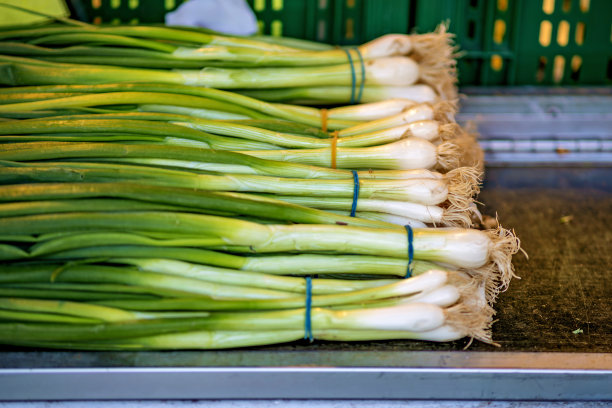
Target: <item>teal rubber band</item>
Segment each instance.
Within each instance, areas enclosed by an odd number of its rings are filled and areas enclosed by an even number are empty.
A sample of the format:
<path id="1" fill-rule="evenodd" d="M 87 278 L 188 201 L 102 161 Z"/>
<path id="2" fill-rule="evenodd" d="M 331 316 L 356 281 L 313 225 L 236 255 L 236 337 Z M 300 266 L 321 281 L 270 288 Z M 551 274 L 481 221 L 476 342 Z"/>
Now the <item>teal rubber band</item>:
<path id="1" fill-rule="evenodd" d="M 412 277 L 413 271 L 413 259 L 414 255 L 413 238 L 413 230 L 411 226 L 410 225 L 406 225 L 404 226 L 407 232 L 408 250 L 408 263 L 405 278 L 409 278 Z"/>
<path id="2" fill-rule="evenodd" d="M 363 57 L 358 47 L 354 48 L 357 53 L 360 62 L 361 72 L 361 80 L 358 94 L 357 95 L 356 102 L 360 104 L 365 84 L 365 80 L 366 74 L 365 65 Z"/>
<path id="3" fill-rule="evenodd" d="M 314 341 L 312 330 L 311 310 L 312 308 L 312 277 L 306 277 L 306 292 L 305 297 L 306 295 L 305 306 L 305 320 L 304 327 L 305 333 L 304 338 L 312 342 Z"/>
<path id="4" fill-rule="evenodd" d="M 357 203 L 359 195 L 360 185 L 359 179 L 357 171 L 351 169 L 352 175 L 353 173 L 354 185 L 353 198 L 350 215 L 351 217 L 355 217 L 357 207 Z"/>
<path id="5" fill-rule="evenodd" d="M 356 74 L 354 64 L 350 52 L 351 49 L 347 49 L 345 48 L 342 50 L 344 50 L 348 58 L 351 69 L 351 91 L 350 104 L 355 104 L 356 77 Z"/>

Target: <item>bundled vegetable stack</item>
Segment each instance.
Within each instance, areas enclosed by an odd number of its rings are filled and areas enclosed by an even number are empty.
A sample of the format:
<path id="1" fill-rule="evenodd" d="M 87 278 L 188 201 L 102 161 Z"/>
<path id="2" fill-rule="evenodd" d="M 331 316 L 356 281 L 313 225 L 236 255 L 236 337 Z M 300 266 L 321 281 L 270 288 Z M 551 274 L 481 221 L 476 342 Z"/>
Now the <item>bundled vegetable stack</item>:
<path id="1" fill-rule="evenodd" d="M 193 29 L 146 26 L 95 27 L 79 24 L 0 31 L 0 81 L 9 87 L 0 88 L 0 316 L 0 342 L 13 345 L 84 349 L 138 349 L 229 348 L 294 341 L 302 338 L 343 341 L 388 339 L 453 340 L 469 337 L 489 342 L 495 296 L 513 277 L 511 257 L 518 249 L 518 238 L 503 228 L 487 231 L 469 229 L 477 212 L 474 203 L 481 176 L 482 155 L 473 137 L 454 122 L 454 53 L 448 33 L 386 36 L 354 49 L 338 49 L 315 43 L 285 39 L 229 37 Z M 324 109 L 284 102 L 335 104 Z"/>

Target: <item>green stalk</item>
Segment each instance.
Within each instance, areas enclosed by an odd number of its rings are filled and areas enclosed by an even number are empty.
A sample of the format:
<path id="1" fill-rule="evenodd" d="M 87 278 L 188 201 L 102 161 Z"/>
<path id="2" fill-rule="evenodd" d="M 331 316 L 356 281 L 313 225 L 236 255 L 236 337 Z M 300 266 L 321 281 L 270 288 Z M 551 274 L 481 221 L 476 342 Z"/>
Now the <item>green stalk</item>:
<path id="1" fill-rule="evenodd" d="M 151 287 L 155 288 L 164 283 L 176 286 L 191 282 L 195 285 L 190 291 L 175 299 L 128 300 L 123 299 L 96 301 L 97 305 L 110 307 L 119 310 L 117 320 L 123 320 L 121 312 L 122 308 L 151 311 L 176 310 L 192 310 L 196 311 L 217 310 L 272 310 L 302 308 L 305 301 L 304 292 L 305 280 L 301 278 L 279 277 L 272 277 L 278 284 L 293 288 L 291 292 L 260 289 L 255 286 L 222 285 L 204 281 L 200 279 L 143 271 L 138 272 L 123 268 L 127 276 L 118 276 L 122 268 L 95 265 L 80 265 L 65 268 L 55 279 L 61 282 L 94 282 L 132 281 L 144 288 Z M 378 280 L 371 284 L 345 280 L 313 279 L 318 291 L 312 295 L 312 307 L 324 307 L 366 303 L 386 299 L 392 299 L 410 296 L 440 287 L 446 282 L 447 274 L 441 271 L 431 271 L 420 276 L 408 279 L 390 280 Z M 18 281 L 22 284 L 29 282 L 44 281 L 53 276 L 55 265 L 41 265 L 24 269 L 13 267 L 10 271 L 13 277 L 2 276 L 2 283 Z M 104 309 L 88 309 L 84 303 L 85 311 L 79 312 L 67 304 L 68 314 L 101 313 L 101 319 L 110 319 L 104 313 Z M 53 310 L 62 306 L 61 302 L 40 300 L 37 304 L 41 310 Z M 146 260 L 152 266 L 170 262 L 162 260 Z M 208 291 L 215 287 L 220 290 L 217 294 Z M 39 310 L 28 303 L 28 310 Z M 228 290 L 235 290 L 235 296 L 230 295 Z M 143 314 L 142 318 L 150 318 L 152 315 Z M 46 304 L 50 305 L 45 309 Z"/>
<path id="2" fill-rule="evenodd" d="M 18 311 L 64 315 L 92 319 L 102 322 L 117 322 L 151 318 L 146 313 L 134 312 L 110 307 L 63 300 L 46 300 L 22 298 L 0 298 L 0 309 Z"/>
<path id="3" fill-rule="evenodd" d="M 259 346 L 298 341 L 304 339 L 304 330 L 281 330 L 254 332 L 250 331 L 209 331 L 201 330 L 197 331 L 147 336 L 117 340 L 80 342 L 60 341 L 18 341 L 16 345 L 35 347 L 57 348 L 61 349 L 121 351 L 130 350 L 134 351 L 149 350 L 195 350 L 200 349 L 209 350 Z M 443 342 L 459 340 L 468 334 L 447 325 L 434 330 L 424 332 L 408 331 L 350 330 L 321 330 L 313 329 L 313 337 L 318 340 L 335 341 L 370 341 L 393 340 L 421 340 Z M 480 340 L 491 343 L 491 339 L 484 337 Z"/>
<path id="4" fill-rule="evenodd" d="M 174 41 L 198 44 L 224 45 L 228 46 L 245 47 L 249 47 L 261 50 L 280 51 L 294 51 L 295 49 L 289 47 L 252 40 L 244 37 L 235 37 L 219 35 L 167 27 L 155 26 L 133 26 L 123 25 L 121 26 L 112 26 L 100 27 L 96 26 L 82 27 L 69 27 L 63 26 L 8 30 L 0 31 L 0 39 L 21 38 L 28 38 L 60 34 L 106 34 L 139 38 L 146 38 L 154 40 Z"/>
<path id="5" fill-rule="evenodd" d="M 182 296 L 211 296 L 221 299 L 274 299 L 289 298 L 295 295 L 291 293 L 283 291 L 214 283 L 192 278 L 152 272 L 140 271 L 127 267 L 118 267 L 98 265 L 88 265 L 68 264 L 58 268 L 58 264 L 36 264 L 21 266 L 8 266 L 5 273 L 0 276 L 0 284 L 60 282 L 97 284 L 101 283 L 139 286 L 143 288 L 170 290 L 177 294 L 182 292 Z"/>
<path id="6" fill-rule="evenodd" d="M 140 322 L 129 324 L 114 324 L 80 325 L 73 327 L 66 325 L 54 325 L 52 332 L 45 329 L 46 324 L 28 323 L 10 323 L 0 324 L 0 343 L 22 346 L 83 350 L 138 350 L 161 349 L 217 349 L 252 346 L 294 341 L 303 337 L 303 330 L 253 332 L 197 331 L 199 324 L 198 319 L 160 319 L 144 325 Z M 165 333 L 169 337 L 162 337 Z"/>
<path id="7" fill-rule="evenodd" d="M 130 68 L 99 65 L 87 65 L 45 62 L 19 57 L 0 56 L 3 74 L 0 78 L 0 83 L 13 86 L 21 85 L 54 84 L 99 84 L 112 83 L 120 81 L 133 82 L 139 81 L 230 89 L 312 86 L 341 85 L 351 86 L 354 68 L 352 64 L 346 64 L 304 67 L 252 68 L 218 68 L 210 67 L 199 70 L 182 70 L 168 71 L 156 69 Z M 389 69 L 380 69 L 380 74 L 366 73 L 365 83 L 375 85 L 409 85 L 417 79 L 416 68 L 417 64 L 411 60 L 406 58 L 403 62 L 410 63 L 405 67 L 397 61 L 384 62 L 389 66 L 402 70 L 409 67 L 412 71 L 408 74 L 391 73 Z M 367 70 L 376 68 L 367 64 Z"/>
<path id="8" fill-rule="evenodd" d="M 196 60 L 183 60 L 171 58 L 172 54 L 168 54 L 142 50 L 133 50 L 138 52 L 133 55 L 117 57 L 107 55 L 110 54 L 119 54 L 116 52 L 109 52 L 110 50 L 100 47 L 96 48 L 103 48 L 95 55 L 95 50 L 89 55 L 59 56 L 35 56 L 40 60 L 48 62 L 57 63 L 88 65 L 105 65 L 118 66 L 132 68 L 148 68 L 168 70 L 173 69 L 201 69 L 204 65 L 208 67 L 238 68 L 242 68 L 252 65 L 247 63 L 239 63 L 212 61 L 203 62 Z M 143 57 L 135 56 L 136 54 L 148 53 L 152 54 Z"/>
<path id="9" fill-rule="evenodd" d="M 421 204 L 416 202 L 362 198 L 357 201 L 356 208 L 356 214 L 367 212 L 371 212 L 371 216 L 376 217 L 375 213 L 379 213 L 382 218 L 386 214 L 413 219 L 428 223 L 443 223 L 444 209 L 436 205 Z M 352 208 L 352 199 L 339 197 L 324 197 L 290 196 L 278 195 L 274 197 L 280 200 L 295 204 L 327 211 L 350 211 Z"/>
<path id="10" fill-rule="evenodd" d="M 13 4 L 5 3 L 0 3 L 0 7 L 2 7 L 21 11 L 30 14 L 44 17 L 51 21 L 56 21 L 66 25 L 66 26 L 87 27 L 91 28 L 95 27 L 85 22 L 56 15 L 46 13 L 36 10 L 28 8 L 21 7 Z M 47 22 L 48 26 L 52 26 L 52 24 Z M 13 28 L 13 30 L 19 30 L 19 28 Z M 27 27 L 25 26 L 17 26 L 20 27 Z"/>
<path id="11" fill-rule="evenodd" d="M 271 87 L 268 89 L 241 89 L 238 92 L 246 96 L 265 101 L 272 102 L 279 102 L 299 104 L 318 105 L 329 105 L 346 104 L 350 99 L 353 94 L 353 87 L 344 85 L 340 86 L 310 86 L 277 88 Z M 419 84 L 405 87 L 389 86 L 365 85 L 362 92 L 360 102 L 365 103 L 382 101 L 393 98 L 404 98 L 413 100 L 416 102 L 435 102 L 439 98 L 433 90 L 429 86 Z"/>
<path id="12" fill-rule="evenodd" d="M 304 330 L 281 330 L 254 332 L 250 331 L 208 331 L 203 330 L 173 334 L 153 335 L 143 337 L 81 343 L 67 342 L 29 342 L 20 341 L 19 345 L 34 347 L 86 350 L 171 350 L 224 349 L 259 346 L 298 341 L 304 339 Z M 441 328 L 424 332 L 408 331 L 350 330 L 324 330 L 313 329 L 313 337 L 318 340 L 335 341 L 370 341 L 393 340 L 421 340 L 443 342 L 458 340 L 466 336 L 466 333 L 449 326 L 442 326 Z M 490 339 L 483 338 L 482 341 L 490 342 Z"/>
<path id="13" fill-rule="evenodd" d="M 83 249 L 72 253 L 78 257 L 85 258 L 98 255 L 97 249 L 112 251 L 107 253 L 114 257 L 158 257 L 208 265 L 280 275 L 307 275 L 329 273 L 339 276 L 345 274 L 360 274 L 404 277 L 407 272 L 407 261 L 403 259 L 377 256 L 349 255 L 299 254 L 257 256 L 241 256 L 202 249 L 200 248 L 215 245 L 214 240 L 201 238 L 155 239 L 142 235 L 126 232 L 78 232 L 42 240 L 30 247 L 31 257 L 39 257 L 64 251 Z M 430 269 L 440 269 L 441 266 L 425 261 L 413 260 L 413 275 L 418 275 Z"/>
<path id="14" fill-rule="evenodd" d="M 61 142 L 132 142 L 136 143 L 140 142 L 166 144 L 166 142 L 163 137 L 146 135 L 109 133 L 82 133 L 78 134 L 64 133 L 59 134 L 27 135 L 0 135 L 0 142 L 4 143 L 9 142 L 16 142 L 21 143 L 33 141 L 38 142 L 54 141 Z M 175 145 L 186 145 L 190 144 L 201 145 L 204 143 L 198 141 L 194 141 L 189 139 L 182 139 L 185 143 L 178 144 L 177 139 L 172 139 L 170 144 Z"/>
<path id="15" fill-rule="evenodd" d="M 38 101 L 44 99 L 49 99 L 64 98 L 74 96 L 78 96 L 83 95 L 83 93 L 77 92 L 29 92 L 25 92 L 5 93 L 0 93 L 0 104 L 11 104 L 27 102 L 33 102 Z M 15 89 L 10 88 L 14 91 Z"/>
<path id="16" fill-rule="evenodd" d="M 0 309 L 0 322 L 5 321 L 31 322 L 53 324 L 93 324 L 101 322 L 101 319 L 87 318 L 76 316 L 61 315 L 48 313 L 41 313 Z"/>
<path id="17" fill-rule="evenodd" d="M 70 199 L 104 197 L 118 198 L 165 205 L 199 209 L 206 212 L 244 214 L 275 220 L 286 220 L 298 223 L 319 224 L 337 224 L 358 225 L 385 228 L 392 227 L 388 223 L 365 221 L 352 217 L 340 216 L 326 212 L 263 197 L 194 190 L 195 185 L 187 185 L 183 188 L 166 186 L 154 186 L 141 183 L 113 182 L 115 183 L 71 183 L 10 185 L 0 186 L 0 202 Z M 180 179 L 167 178 L 168 184 L 179 185 Z M 20 204 L 9 204 L 9 209 L 19 212 Z M 172 174 L 172 172 L 161 172 L 157 173 L 152 171 L 154 177 Z M 72 204 L 72 210 L 80 210 L 79 206 Z M 64 207 L 66 212 L 71 205 L 68 201 Z M 0 172 L 6 168 L 0 168 Z"/>
<path id="18" fill-rule="evenodd" d="M 254 118 L 263 117 L 257 111 L 217 100 L 198 96 L 159 92 L 106 92 L 92 94 L 63 96 L 59 94 L 54 98 L 47 96 L 43 99 L 27 102 L 6 103 L 0 106 L 0 112 L 7 112 L 16 111 L 23 112 L 33 110 L 58 109 L 90 107 L 108 105 L 137 104 L 149 104 L 170 105 L 193 108 L 203 108 L 239 114 Z M 166 116 L 159 120 L 182 120 L 187 121 L 187 117 Z"/>
<path id="19" fill-rule="evenodd" d="M 81 33 L 75 34 L 67 33 L 42 36 L 29 40 L 29 44 L 36 45 L 46 44 L 57 45 L 81 43 L 94 44 L 111 45 L 123 47 L 128 47 L 159 51 L 166 53 L 174 53 L 179 47 L 166 43 L 141 39 L 125 36 L 109 34 L 91 33 Z"/>
<path id="20" fill-rule="evenodd" d="M 280 104 L 273 104 L 232 92 L 209 88 L 196 87 L 183 85 L 176 85 L 156 83 L 146 83 L 138 82 L 136 83 L 67 85 L 50 85 L 0 88 L 0 95 L 14 94 L 19 92 L 54 93 L 73 93 L 78 92 L 83 93 L 126 92 L 153 92 L 170 93 L 208 98 L 257 111 L 270 116 L 318 127 L 321 127 L 321 117 L 319 111 L 311 108 L 297 110 L 293 107 Z M 359 121 L 353 121 L 330 119 L 327 121 L 329 129 L 338 129 L 352 126 L 359 123 Z"/>
<path id="21" fill-rule="evenodd" d="M 58 299 L 92 302 L 99 300 L 159 300 L 163 298 L 181 298 L 185 296 L 191 297 L 200 295 L 186 294 L 181 290 L 175 290 L 161 287 L 139 286 L 124 284 L 102 283 L 89 280 L 83 276 L 80 280 L 85 283 L 65 282 L 58 282 L 58 271 L 61 276 L 63 264 L 55 264 L 55 274 L 46 279 L 49 275 L 36 272 L 27 275 L 30 281 L 13 283 L 3 283 L 1 289 L 10 296 Z M 17 270 L 23 269 L 25 271 L 29 270 L 33 264 L 24 263 L 22 264 L 13 264 Z M 15 296 L 19 293 L 29 293 L 33 295 Z M 43 292 L 42 296 L 33 296 L 37 292 Z M 75 296 L 71 300 L 71 294 Z M 54 277 L 54 281 L 49 280 Z"/>
<path id="22" fill-rule="evenodd" d="M 0 150 L 0 160 L 18 161 L 49 160 L 67 158 L 148 158 L 181 160 L 205 163 L 237 164 L 253 168 L 260 174 L 285 177 L 320 178 L 352 178 L 352 174 L 346 170 L 337 170 L 294 163 L 282 162 L 262 159 L 234 152 L 178 146 L 144 145 L 123 145 L 103 143 L 32 142 L 30 143 L 16 143 L 4 145 L 4 150 Z"/>
<path id="23" fill-rule="evenodd" d="M 335 163 L 338 168 L 365 169 L 393 169 L 398 170 L 421 169 L 431 169 L 435 167 L 441 167 L 447 169 L 453 169 L 459 166 L 459 150 L 455 144 L 448 142 L 436 145 L 426 140 L 415 137 L 408 137 L 389 143 L 366 147 L 338 147 L 334 149 L 336 159 Z M 283 161 L 329 167 L 333 166 L 332 159 L 333 151 L 327 147 L 317 149 L 286 149 L 242 151 L 241 153 L 270 160 Z"/>
<path id="24" fill-rule="evenodd" d="M 220 46 L 208 46 L 203 48 L 181 47 L 165 43 L 107 34 L 59 34 L 37 38 L 28 44 L 13 42 L 0 42 L 0 51 L 5 54 L 40 58 L 48 61 L 89 64 L 127 66 L 154 68 L 202 68 L 207 66 L 226 67 L 294 66 L 332 65 L 346 62 L 347 58 L 345 53 L 338 50 L 322 53 L 295 52 L 290 54 L 284 53 L 263 53 L 259 50 Z M 44 44 L 61 45 L 71 45 L 63 48 L 50 48 L 39 46 Z M 116 45 L 129 48 L 108 47 L 107 45 Z"/>
<path id="25" fill-rule="evenodd" d="M 141 293 L 122 293 L 121 291 L 131 287 L 117 285 L 113 285 L 115 291 L 104 292 L 98 285 L 84 285 L 88 287 L 83 290 L 78 290 L 74 287 L 80 285 L 65 286 L 70 284 L 51 283 L 53 284 L 44 284 L 37 287 L 32 285 L 3 285 L 0 289 L 0 296 L 5 297 L 33 298 L 40 299 L 58 299 L 88 302 L 110 300 L 148 300 L 161 299 L 158 297 Z M 92 290 L 97 288 L 98 291 Z"/>
<path id="26" fill-rule="evenodd" d="M 0 261 L 5 260 L 10 260 L 19 259 L 27 257 L 27 253 L 19 247 L 11 245 L 4 244 L 0 244 Z"/>
<path id="27" fill-rule="evenodd" d="M 139 135 L 154 135 L 169 143 L 174 143 L 178 140 L 183 140 L 188 143 L 194 140 L 194 145 L 209 148 L 228 150 L 238 150 L 243 146 L 252 146 L 256 149 L 276 149 L 276 145 L 234 138 L 230 138 L 206 133 L 200 130 L 168 123 L 137 120 L 115 120 L 111 119 L 71 120 L 36 119 L 27 120 L 6 122 L 0 123 L 0 135 L 33 134 L 76 133 L 100 132 L 105 133 L 131 133 Z"/>
<path id="28" fill-rule="evenodd" d="M 279 44 L 281 45 L 299 49 L 308 50 L 319 51 L 332 49 L 334 47 L 331 45 L 319 42 L 289 37 L 266 35 L 254 35 L 250 37 L 255 40 L 273 44 Z"/>
<path id="29" fill-rule="evenodd" d="M 155 172 L 147 172 L 147 168 L 128 168 L 133 166 L 124 166 L 114 168 L 72 165 L 59 167 L 49 166 L 39 166 L 35 164 L 27 167 L 0 167 L 0 181 L 7 183 L 56 182 L 102 182 L 123 181 L 140 182 L 152 186 L 167 186 L 176 185 L 182 187 L 208 191 L 229 192 L 257 192 L 296 196 L 325 197 L 341 197 L 352 198 L 354 194 L 354 180 L 320 180 L 289 178 L 278 178 L 266 176 L 237 174 L 230 175 L 188 174 L 181 175 L 176 172 L 170 177 L 162 179 L 156 178 Z M 440 186 L 440 180 L 430 180 L 410 179 L 404 180 L 366 179 L 360 181 L 359 198 L 398 200 L 433 205 L 446 201 L 447 195 L 444 185 Z M 263 203 L 277 201 L 262 197 L 258 199 Z M 334 218 L 334 222 L 353 221 L 346 219 Z M 312 211 L 311 214 L 326 215 Z"/>
<path id="30" fill-rule="evenodd" d="M 319 128 L 306 125 L 297 122 L 293 122 L 285 120 L 273 119 L 250 119 L 246 120 L 234 120 L 236 121 L 225 120 L 225 122 L 231 122 L 279 132 L 285 133 L 298 134 L 315 137 L 322 139 L 330 137 L 328 132 L 324 132 Z"/>
<path id="31" fill-rule="evenodd" d="M 174 275 L 223 284 L 259 288 L 264 288 L 301 294 L 306 293 L 306 284 L 303 278 L 284 276 L 241 270 L 215 267 L 170 259 L 163 259 L 160 253 L 153 258 L 126 258 L 122 257 L 118 259 L 109 256 L 110 262 L 123 263 L 138 267 L 139 270 Z M 353 280 L 325 278 L 314 278 L 312 282 L 312 294 L 317 295 L 335 294 L 380 287 L 398 281 L 389 279 Z M 113 254 L 117 248 L 101 248 L 100 256 Z M 56 257 L 61 258 L 63 254 L 59 253 Z M 114 256 L 123 256 L 119 254 Z"/>
<path id="32" fill-rule="evenodd" d="M 13 217 L 0 219 L 0 229 L 5 236 L 42 234 L 60 231 L 141 231 L 166 234 L 182 234 L 224 239 L 226 246 L 208 248 L 255 253 L 286 252 L 298 251 L 302 253 L 321 252 L 344 254 L 371 255 L 406 259 L 408 255 L 408 240 L 405 228 L 387 229 L 332 225 L 266 225 L 235 219 L 207 215 L 149 211 L 124 213 L 66 213 Z M 478 230 L 457 228 L 438 228 L 434 229 L 414 229 L 413 249 L 415 259 L 440 262 L 462 268 L 479 268 L 492 261 L 506 274 L 511 274 L 509 267 L 510 256 L 518 250 L 515 237 L 502 229 L 499 236 Z"/>
<path id="33" fill-rule="evenodd" d="M 56 213 L 71 212 L 77 209 L 88 212 L 91 211 L 95 212 L 102 211 L 110 212 L 125 211 L 141 211 L 154 210 L 161 211 L 166 210 L 173 211 L 204 212 L 203 210 L 195 208 L 167 205 L 149 202 L 143 202 L 134 200 L 114 199 L 103 199 L 82 199 L 60 200 L 51 200 L 28 202 L 13 202 L 0 204 L 0 217 L 7 217 L 23 215 L 29 215 L 49 213 Z M 214 215 L 231 215 L 231 213 L 218 211 Z"/>
<path id="34" fill-rule="evenodd" d="M 245 261 L 243 257 L 198 248 L 215 245 L 219 240 L 200 238 L 166 239 L 153 239 L 149 237 L 127 232 L 77 232 L 72 234 L 38 242 L 30 247 L 30 257 L 42 257 L 57 253 L 61 253 L 60 257 L 67 257 L 70 251 L 79 250 L 77 257 L 88 257 L 96 248 L 100 248 L 115 257 L 151 257 L 156 256 L 165 258 L 238 269 L 243 269 Z"/>

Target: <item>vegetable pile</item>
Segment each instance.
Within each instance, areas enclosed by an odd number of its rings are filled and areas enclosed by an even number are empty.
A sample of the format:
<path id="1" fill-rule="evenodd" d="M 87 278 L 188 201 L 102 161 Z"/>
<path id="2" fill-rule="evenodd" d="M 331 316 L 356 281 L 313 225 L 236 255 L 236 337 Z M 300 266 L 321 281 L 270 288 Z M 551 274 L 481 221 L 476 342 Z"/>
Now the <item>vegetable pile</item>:
<path id="1" fill-rule="evenodd" d="M 307 339 L 346 341 L 396 339 L 451 341 L 467 337 L 490 343 L 493 305 L 498 292 L 506 288 L 514 274 L 510 258 L 520 249 L 518 239 L 506 229 L 482 230 L 471 228 L 478 216 L 475 201 L 482 175 L 482 154 L 473 136 L 455 122 L 455 52 L 445 28 L 425 35 L 388 35 L 350 50 L 290 39 L 230 37 L 191 28 L 148 26 L 92 26 L 67 20 L 58 25 L 0 30 L 0 219 L 0 343 L 21 346 L 99 350 L 148 349 L 215 349 L 263 345 Z"/>

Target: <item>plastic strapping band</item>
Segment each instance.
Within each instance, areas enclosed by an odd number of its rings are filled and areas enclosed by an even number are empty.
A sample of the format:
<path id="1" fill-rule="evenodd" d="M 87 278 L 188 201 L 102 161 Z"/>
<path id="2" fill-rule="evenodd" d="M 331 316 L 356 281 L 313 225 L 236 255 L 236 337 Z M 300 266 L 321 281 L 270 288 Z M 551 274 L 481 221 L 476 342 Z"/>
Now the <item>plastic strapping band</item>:
<path id="1" fill-rule="evenodd" d="M 312 329 L 311 313 L 312 307 L 312 280 L 309 276 L 305 278 L 306 280 L 306 292 L 305 297 L 306 295 L 305 306 L 305 317 L 304 328 L 305 332 L 304 339 L 308 339 L 312 343 L 314 340 Z"/>
<path id="2" fill-rule="evenodd" d="M 327 132 L 327 127 L 328 111 L 326 108 L 322 108 L 321 110 L 320 108 L 321 124 L 321 128 L 323 132 Z"/>
<path id="3" fill-rule="evenodd" d="M 365 67 L 364 60 L 360 51 L 359 48 L 356 47 L 354 48 L 357 53 L 358 57 L 360 61 L 361 73 L 361 79 L 359 91 L 357 95 L 356 102 L 360 104 L 364 88 L 366 76 L 366 72 Z"/>
<path id="4" fill-rule="evenodd" d="M 357 171 L 353 170 L 352 171 L 354 182 L 353 200 L 352 203 L 350 216 L 355 217 L 357 207 L 357 203 L 359 195 L 360 184 L 358 175 Z"/>
<path id="5" fill-rule="evenodd" d="M 343 49 L 345 52 L 349 61 L 350 66 L 351 70 L 351 91 L 350 104 L 355 104 L 356 102 L 355 98 L 356 82 L 356 74 L 354 65 L 352 57 L 350 53 L 351 49 L 353 49 L 354 48 L 350 48 L 348 49 Z"/>
<path id="6" fill-rule="evenodd" d="M 412 276 L 413 270 L 413 259 L 414 255 L 413 240 L 413 230 L 411 226 L 409 225 L 405 225 L 405 228 L 407 232 L 408 250 L 408 262 L 406 274 L 405 278 L 409 278 Z"/>
<path id="7" fill-rule="evenodd" d="M 333 136 L 331 140 L 331 146 L 330 144 L 331 152 L 331 168 L 335 169 L 336 167 L 337 147 L 338 131 L 333 131 Z"/>

